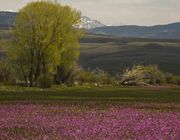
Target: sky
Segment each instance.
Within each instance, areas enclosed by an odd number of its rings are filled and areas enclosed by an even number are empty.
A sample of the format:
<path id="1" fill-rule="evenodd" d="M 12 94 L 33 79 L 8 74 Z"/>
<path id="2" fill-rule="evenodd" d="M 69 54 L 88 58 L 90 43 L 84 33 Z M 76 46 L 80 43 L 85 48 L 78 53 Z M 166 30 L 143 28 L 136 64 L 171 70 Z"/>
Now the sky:
<path id="1" fill-rule="evenodd" d="M 69 5 L 81 11 L 83 15 L 87 16 L 93 19 L 96 19 L 107 25 L 119 25 L 123 23 L 123 24 L 132 25 L 144 25 L 148 26 L 151 25 L 164 24 L 176 22 L 180 22 L 180 0 L 56 0 L 59 2 L 65 5 Z M 25 5 L 32 0 L 0 0 L 0 10 L 13 10 L 17 11 Z"/>

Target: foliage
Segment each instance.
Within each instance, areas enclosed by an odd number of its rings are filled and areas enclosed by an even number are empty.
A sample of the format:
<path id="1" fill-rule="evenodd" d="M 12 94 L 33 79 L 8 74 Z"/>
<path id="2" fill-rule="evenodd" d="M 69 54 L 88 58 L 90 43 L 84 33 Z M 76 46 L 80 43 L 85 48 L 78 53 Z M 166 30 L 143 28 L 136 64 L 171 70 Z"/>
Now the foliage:
<path id="1" fill-rule="evenodd" d="M 56 71 L 55 80 L 57 84 L 61 84 L 65 83 L 68 84 L 72 84 L 74 75 L 76 72 L 77 66 L 77 62 L 79 55 L 79 44 L 78 37 L 79 37 L 84 34 L 81 32 L 74 32 L 69 35 L 66 42 L 66 49 L 63 50 L 61 54 L 61 60 L 58 66 L 57 67 Z"/>
<path id="2" fill-rule="evenodd" d="M 4 83 L 11 83 L 14 79 L 15 76 L 14 75 L 15 73 L 13 69 L 9 63 L 4 60 L 0 60 L 0 84 L 1 82 Z"/>
<path id="3" fill-rule="evenodd" d="M 108 73 L 100 69 L 97 69 L 93 72 L 95 72 L 97 78 L 97 82 L 101 84 L 111 84 L 112 80 L 112 76 Z"/>
<path id="4" fill-rule="evenodd" d="M 180 76 L 174 76 L 174 80 L 175 82 L 174 83 L 178 85 L 180 85 Z"/>
<path id="5" fill-rule="evenodd" d="M 72 85 L 74 81 L 74 78 L 78 70 L 76 67 L 77 66 L 69 65 L 62 65 L 62 64 L 57 67 L 57 72 L 55 76 L 55 82 L 58 84 L 65 84 Z"/>
<path id="6" fill-rule="evenodd" d="M 1 39 L 0 42 L 0 60 L 4 60 L 6 57 L 6 53 L 8 49 L 8 48 L 11 44 L 11 41 L 3 39 Z M 0 38 L 1 38 L 1 37 L 0 36 Z"/>
<path id="7" fill-rule="evenodd" d="M 94 73 L 94 72 L 87 71 L 81 70 L 77 73 L 79 74 L 76 76 L 76 80 L 81 83 L 91 83 L 96 82 L 96 77 Z"/>
<path id="8" fill-rule="evenodd" d="M 105 84 L 110 84 L 112 83 L 112 79 L 111 75 L 107 73 L 102 70 L 98 69 L 91 71 L 80 70 L 76 76 L 75 80 L 80 83 L 90 83 Z"/>
<path id="9" fill-rule="evenodd" d="M 158 67 L 154 65 L 144 66 L 139 65 L 135 65 L 131 70 L 128 69 L 123 73 L 122 78 L 122 84 L 125 85 L 142 85 L 151 84 L 155 85 L 156 84 L 160 84 L 164 82 L 165 82 L 165 75 L 160 71 Z"/>
<path id="10" fill-rule="evenodd" d="M 180 76 L 171 74 L 172 73 L 166 73 L 166 82 L 170 84 L 175 84 L 180 85 Z"/>
<path id="11" fill-rule="evenodd" d="M 57 3 L 52 2 L 48 1 L 40 1 L 36 2 L 32 2 L 20 10 L 17 16 L 16 21 L 14 32 L 14 46 L 9 52 L 11 60 L 14 62 L 23 75 L 24 79 L 26 83 L 30 82 L 30 86 L 37 85 L 37 81 L 40 76 L 44 74 L 55 73 L 56 68 L 58 64 L 65 63 L 64 60 L 68 61 L 68 58 L 73 55 L 71 53 L 69 56 L 70 50 L 74 49 L 73 53 L 76 59 L 78 55 L 77 51 L 78 45 L 77 40 L 79 36 L 79 31 L 74 29 L 73 26 L 74 24 L 78 24 L 80 17 L 80 12 L 77 11 L 67 6 L 63 6 Z M 75 45 L 75 49 L 73 48 Z"/>
<path id="12" fill-rule="evenodd" d="M 45 75 L 41 75 L 38 80 L 38 84 L 40 88 L 50 88 L 52 83 L 52 80 L 50 76 L 48 75 L 49 76 Z"/>

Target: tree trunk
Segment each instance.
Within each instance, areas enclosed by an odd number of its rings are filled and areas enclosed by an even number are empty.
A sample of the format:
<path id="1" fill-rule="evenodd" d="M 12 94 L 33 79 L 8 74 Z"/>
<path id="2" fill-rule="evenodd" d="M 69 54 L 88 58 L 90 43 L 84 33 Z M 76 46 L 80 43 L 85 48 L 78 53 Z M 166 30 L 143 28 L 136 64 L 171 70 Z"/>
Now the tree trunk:
<path id="1" fill-rule="evenodd" d="M 20 64 L 19 67 L 22 72 L 25 82 L 27 87 L 29 86 L 27 77 L 22 66 Z"/>
<path id="2" fill-rule="evenodd" d="M 57 67 L 55 78 L 56 85 L 57 84 L 62 84 L 61 73 L 61 68 L 59 64 Z"/>
<path id="3" fill-rule="evenodd" d="M 34 79 L 34 80 L 36 87 L 38 83 L 38 79 L 41 73 L 41 64 L 40 59 L 36 67 L 36 71 Z"/>

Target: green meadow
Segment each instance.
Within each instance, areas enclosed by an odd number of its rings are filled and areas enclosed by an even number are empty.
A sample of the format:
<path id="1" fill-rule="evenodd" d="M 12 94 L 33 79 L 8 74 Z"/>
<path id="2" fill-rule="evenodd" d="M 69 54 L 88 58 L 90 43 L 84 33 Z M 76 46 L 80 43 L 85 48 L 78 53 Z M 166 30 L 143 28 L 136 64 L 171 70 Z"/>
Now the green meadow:
<path id="1" fill-rule="evenodd" d="M 25 88 L 19 87 L 0 87 L 0 101 L 1 103 L 6 102 L 28 102 L 26 101 L 32 102 L 36 101 L 40 103 L 48 101 L 49 102 L 54 102 L 58 103 L 65 102 L 96 102 L 125 103 L 134 103 L 138 102 L 143 103 L 175 103 L 179 104 L 180 102 L 180 88 L 178 87 L 171 88 L 163 87 L 119 87 L 105 86 L 101 88 L 94 87 L 90 85 L 86 86 L 71 87 L 61 86 L 53 86 L 52 88 L 48 89 L 31 88 L 23 87 Z"/>

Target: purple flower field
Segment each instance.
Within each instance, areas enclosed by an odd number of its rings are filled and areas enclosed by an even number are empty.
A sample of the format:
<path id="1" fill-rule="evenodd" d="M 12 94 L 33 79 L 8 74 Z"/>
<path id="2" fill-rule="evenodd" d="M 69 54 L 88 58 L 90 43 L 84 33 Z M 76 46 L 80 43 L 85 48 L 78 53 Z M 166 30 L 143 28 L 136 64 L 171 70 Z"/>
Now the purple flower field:
<path id="1" fill-rule="evenodd" d="M 128 140 L 134 139 L 139 140 L 180 140 L 180 112 L 176 110 L 177 111 L 156 111 L 141 109 L 137 107 L 126 106 L 126 107 L 119 105 L 111 105 L 105 108 L 99 107 L 94 107 L 92 108 L 85 105 L 62 105 L 24 104 L 8 105 L 4 104 L 0 106 L 0 140 L 22 140 L 26 139 L 31 140 L 71 140 L 117 140 L 121 139 Z"/>

